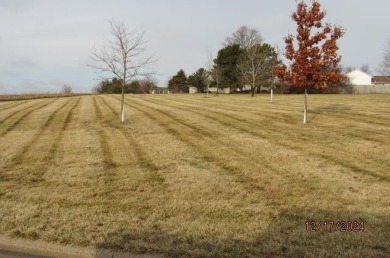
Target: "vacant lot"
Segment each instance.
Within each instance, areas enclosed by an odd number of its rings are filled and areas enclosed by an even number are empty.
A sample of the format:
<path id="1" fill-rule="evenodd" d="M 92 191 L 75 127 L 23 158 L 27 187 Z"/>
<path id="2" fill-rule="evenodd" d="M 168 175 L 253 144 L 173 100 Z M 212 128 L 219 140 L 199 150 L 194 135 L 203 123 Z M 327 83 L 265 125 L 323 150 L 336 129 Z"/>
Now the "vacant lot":
<path id="1" fill-rule="evenodd" d="M 0 102 L 0 234 L 85 246 L 93 246 L 169 256 L 200 257 L 318 256 L 385 257 L 390 251 L 390 95 L 309 95 L 309 124 L 302 126 L 303 96 L 275 96 L 275 103 L 269 103 L 268 96 L 228 95 L 206 98 L 202 95 L 162 95 L 126 96 L 126 123 L 119 124 L 119 95 L 106 95 Z M 315 232 L 306 232 L 306 221 L 323 222 L 356 221 L 364 225 L 364 231 L 352 232 L 330 232 L 323 228 Z"/>

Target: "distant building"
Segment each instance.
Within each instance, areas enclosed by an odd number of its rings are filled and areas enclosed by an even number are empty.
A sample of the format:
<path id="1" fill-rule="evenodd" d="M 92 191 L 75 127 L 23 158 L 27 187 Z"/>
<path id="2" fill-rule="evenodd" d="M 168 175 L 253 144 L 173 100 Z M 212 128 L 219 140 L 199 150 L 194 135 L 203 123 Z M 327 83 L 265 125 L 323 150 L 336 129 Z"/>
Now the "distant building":
<path id="1" fill-rule="evenodd" d="M 230 88 L 219 88 L 218 91 L 218 93 L 229 94 L 230 92 Z M 217 92 L 217 88 L 215 87 L 209 87 L 209 93 L 215 93 Z"/>
<path id="2" fill-rule="evenodd" d="M 356 69 L 346 74 L 346 75 L 349 79 L 352 85 L 370 85 L 374 84 L 372 82 L 373 76 L 360 70 L 358 70 Z"/>
<path id="3" fill-rule="evenodd" d="M 390 94 L 390 76 L 372 76 L 362 71 L 358 70 L 354 70 L 346 74 L 350 81 L 353 86 L 353 93 L 358 94 Z"/>
<path id="4" fill-rule="evenodd" d="M 197 88 L 193 86 L 189 86 L 189 93 L 197 93 Z"/>
<path id="5" fill-rule="evenodd" d="M 168 94 L 170 93 L 168 89 L 169 88 L 161 87 L 156 87 L 152 92 L 152 94 Z"/>
<path id="6" fill-rule="evenodd" d="M 230 94 L 230 88 L 224 88 L 220 90 L 220 92 L 226 94 Z"/>
<path id="7" fill-rule="evenodd" d="M 245 85 L 241 88 L 243 89 L 238 88 L 237 87 L 236 92 L 244 92 L 249 93 L 251 90 L 251 86 L 249 85 Z"/>
<path id="8" fill-rule="evenodd" d="M 373 76 L 372 80 L 372 84 L 379 85 L 390 85 L 390 76 Z"/>
<path id="9" fill-rule="evenodd" d="M 237 87 L 236 92 L 250 93 L 251 91 L 251 85 L 246 84 L 246 85 L 243 86 L 242 89 L 238 88 Z M 260 86 L 255 89 L 255 92 L 259 92 L 257 93 L 264 92 L 270 92 L 271 88 L 270 87 L 266 87 Z"/>

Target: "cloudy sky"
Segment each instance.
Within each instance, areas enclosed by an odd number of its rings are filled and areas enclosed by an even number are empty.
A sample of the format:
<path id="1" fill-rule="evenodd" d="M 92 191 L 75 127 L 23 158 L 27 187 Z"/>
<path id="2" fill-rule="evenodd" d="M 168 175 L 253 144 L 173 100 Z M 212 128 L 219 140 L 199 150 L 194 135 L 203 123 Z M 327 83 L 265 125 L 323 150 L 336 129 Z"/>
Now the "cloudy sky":
<path id="1" fill-rule="evenodd" d="M 91 63 L 90 54 L 93 47 L 103 45 L 109 37 L 110 28 L 107 20 L 114 19 L 123 22 L 128 28 L 146 32 L 143 37 L 147 42 L 148 52 L 158 58 L 158 62 L 154 64 L 160 86 L 165 86 L 170 77 L 182 68 L 189 75 L 199 68 L 206 65 L 208 53 L 216 54 L 225 38 L 243 24 L 258 29 L 267 43 L 284 50 L 283 38 L 289 33 L 294 33 L 295 28 L 290 16 L 296 5 L 294 0 L 137 0 L 0 0 L 0 94 L 11 94 L 45 92 L 59 92 L 63 84 L 70 84 L 75 92 L 90 92 L 100 76 L 86 65 Z M 339 42 L 342 65 L 359 67 L 367 63 L 373 74 L 379 68 L 387 38 L 390 38 L 389 26 L 390 22 L 390 0 L 320 0 L 328 14 L 324 21 L 343 26 L 348 32 Z"/>

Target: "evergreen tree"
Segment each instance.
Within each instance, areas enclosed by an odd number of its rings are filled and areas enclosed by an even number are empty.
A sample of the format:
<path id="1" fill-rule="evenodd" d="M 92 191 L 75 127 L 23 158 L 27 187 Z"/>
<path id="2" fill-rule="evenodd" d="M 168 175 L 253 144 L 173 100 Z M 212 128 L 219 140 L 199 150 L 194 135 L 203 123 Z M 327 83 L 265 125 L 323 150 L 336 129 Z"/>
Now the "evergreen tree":
<path id="1" fill-rule="evenodd" d="M 168 88 L 171 92 L 176 93 L 188 93 L 188 89 L 187 78 L 184 71 L 181 68 L 178 73 L 169 80 L 168 84 Z"/>
<path id="2" fill-rule="evenodd" d="M 188 80 L 188 85 L 190 85 L 196 87 L 198 92 L 203 93 L 205 89 L 207 86 L 207 80 L 208 76 L 207 71 L 203 68 L 199 68 L 196 72 L 189 76 L 187 82 Z"/>
<path id="3" fill-rule="evenodd" d="M 238 63 L 243 51 L 238 44 L 232 44 L 234 45 L 229 45 L 225 47 L 218 51 L 217 59 L 214 59 L 214 69 L 220 71 L 221 75 L 221 88 L 228 87 L 234 90 L 238 87 L 240 87 L 239 80 L 239 72 L 237 66 Z"/>

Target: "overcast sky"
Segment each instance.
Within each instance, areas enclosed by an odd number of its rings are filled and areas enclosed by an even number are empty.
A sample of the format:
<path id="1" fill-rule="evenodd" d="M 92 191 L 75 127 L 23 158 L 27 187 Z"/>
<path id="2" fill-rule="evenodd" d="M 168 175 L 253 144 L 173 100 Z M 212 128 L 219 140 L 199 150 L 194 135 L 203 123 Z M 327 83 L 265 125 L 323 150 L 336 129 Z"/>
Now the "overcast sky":
<path id="1" fill-rule="evenodd" d="M 102 46 L 106 41 L 110 32 L 108 20 L 113 18 L 124 23 L 128 28 L 143 31 L 149 53 L 157 57 L 158 61 L 154 66 L 160 86 L 165 86 L 168 80 L 182 68 L 188 75 L 207 64 L 207 54 L 212 51 L 215 56 L 224 39 L 242 25 L 258 29 L 267 43 L 284 50 L 283 36 L 296 31 L 290 16 L 296 5 L 294 0 L 137 0 L 0 0 L 0 94 L 10 94 L 48 92 L 59 92 L 64 84 L 70 84 L 75 92 L 90 92 L 100 76 L 86 65 L 91 62 L 90 53 L 94 46 Z M 386 41 L 390 36 L 390 0 L 321 0 L 321 5 L 328 11 L 324 21 L 343 26 L 348 31 L 339 43 L 342 65 L 359 67 L 367 63 L 374 75 L 381 62 Z"/>

